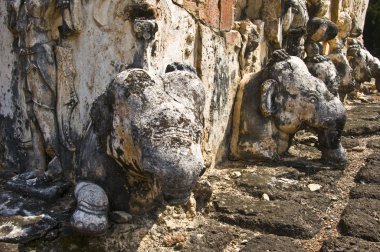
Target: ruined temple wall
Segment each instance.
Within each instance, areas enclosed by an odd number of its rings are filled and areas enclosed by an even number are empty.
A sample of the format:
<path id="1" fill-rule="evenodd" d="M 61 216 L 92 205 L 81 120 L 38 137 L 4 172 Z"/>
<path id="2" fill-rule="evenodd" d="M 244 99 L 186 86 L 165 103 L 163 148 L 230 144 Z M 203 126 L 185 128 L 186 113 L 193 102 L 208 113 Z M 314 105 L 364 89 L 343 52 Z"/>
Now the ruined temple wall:
<path id="1" fill-rule="evenodd" d="M 20 80 L 20 74 L 17 67 L 16 55 L 13 49 L 13 45 L 14 39 L 12 33 L 8 30 L 6 17 L 7 9 L 6 1 L 1 1 L 0 4 L 0 60 L 0 138 L 0 167 L 9 165 L 11 166 L 18 165 L 20 157 L 18 149 L 23 146 L 24 141 L 30 137 L 25 129 L 26 128 L 25 111 L 22 106 L 24 103 L 24 98 L 22 94 L 22 80 Z"/>
<path id="2" fill-rule="evenodd" d="M 97 0 L 93 1 L 81 1 L 81 9 L 80 13 L 81 29 L 77 34 L 60 38 L 53 36 L 58 47 L 62 47 L 71 54 L 67 62 L 62 62 L 66 57 L 56 57 L 57 69 L 61 69 L 58 75 L 67 81 L 61 81 L 61 86 L 72 82 L 73 89 L 61 88 L 58 94 L 62 109 L 58 109 L 58 117 L 62 118 L 61 114 L 67 101 L 75 93 L 73 100 L 77 103 L 70 114 L 63 118 L 70 126 L 69 137 L 79 147 L 81 138 L 89 122 L 89 110 L 95 97 L 104 91 L 107 85 L 117 73 L 131 66 L 141 66 L 153 73 L 159 74 L 164 72 L 166 65 L 174 61 L 186 63 L 194 67 L 206 87 L 206 106 L 204 111 L 205 121 L 203 138 L 203 147 L 206 163 L 210 166 L 228 157 L 229 136 L 234 102 L 239 83 L 243 76 L 250 72 L 257 72 L 267 63 L 268 57 L 275 47 L 281 46 L 283 37 L 282 28 L 284 1 L 276 0 L 210 0 L 204 1 L 186 0 L 136 1 Z M 23 143 L 30 143 L 30 133 L 26 119 L 22 88 L 23 79 L 19 76 L 17 56 L 12 45 L 15 39 L 6 26 L 7 16 L 6 1 L 0 1 L 0 49 L 1 53 L 0 76 L 0 90 L 1 102 L 0 111 L 2 140 L 12 141 L 16 138 Z M 368 0 L 320 0 L 327 10 L 323 15 L 329 18 L 344 11 L 357 20 L 359 26 L 363 27 Z M 134 29 L 135 18 L 154 19 L 158 29 L 153 38 L 138 38 Z M 10 158 L 20 155 L 19 151 L 3 144 L 2 156 Z M 58 16 L 52 22 L 53 33 L 57 34 L 61 20 Z"/>

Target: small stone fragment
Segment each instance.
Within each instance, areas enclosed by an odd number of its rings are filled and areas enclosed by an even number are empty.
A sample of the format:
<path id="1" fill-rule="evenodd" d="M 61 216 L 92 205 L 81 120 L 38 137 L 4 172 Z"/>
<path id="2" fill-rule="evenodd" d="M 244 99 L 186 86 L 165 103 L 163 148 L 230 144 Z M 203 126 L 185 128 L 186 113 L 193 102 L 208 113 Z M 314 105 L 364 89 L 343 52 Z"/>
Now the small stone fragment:
<path id="1" fill-rule="evenodd" d="M 196 207 L 198 211 L 199 211 L 205 207 L 210 200 L 213 192 L 212 187 L 209 181 L 202 179 L 197 182 L 193 191 L 195 200 L 196 200 Z"/>
<path id="2" fill-rule="evenodd" d="M 113 222 L 120 224 L 129 223 L 132 219 L 133 218 L 132 215 L 126 212 L 122 211 L 113 211 L 115 212 L 111 212 L 110 217 Z"/>
<path id="3" fill-rule="evenodd" d="M 268 195 L 268 194 L 265 193 L 262 195 L 262 199 L 266 201 L 270 201 L 270 199 Z"/>
<path id="4" fill-rule="evenodd" d="M 308 186 L 309 190 L 313 192 L 316 191 L 320 190 L 322 187 L 321 185 L 317 184 L 309 184 Z"/>
<path id="5" fill-rule="evenodd" d="M 357 146 L 352 148 L 353 151 L 362 152 L 365 150 L 365 147 Z"/>
<path id="6" fill-rule="evenodd" d="M 233 171 L 235 172 L 232 172 L 230 176 L 232 177 L 230 178 L 237 178 L 241 177 L 241 172 L 237 171 Z"/>
<path id="7" fill-rule="evenodd" d="M 185 242 L 187 240 L 185 234 L 181 232 L 176 232 L 176 233 L 165 235 L 163 239 L 163 245 L 167 247 L 172 247 L 178 244 L 179 243 Z"/>

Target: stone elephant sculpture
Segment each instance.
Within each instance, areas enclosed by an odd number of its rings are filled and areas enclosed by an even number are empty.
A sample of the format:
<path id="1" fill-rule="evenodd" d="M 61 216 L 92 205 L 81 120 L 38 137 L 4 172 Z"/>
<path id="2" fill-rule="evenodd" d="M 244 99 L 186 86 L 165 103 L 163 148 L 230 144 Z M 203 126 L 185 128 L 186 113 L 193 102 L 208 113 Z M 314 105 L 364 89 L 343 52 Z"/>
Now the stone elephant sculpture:
<path id="1" fill-rule="evenodd" d="M 322 80 L 325 84 L 330 92 L 335 95 L 338 95 L 338 91 L 340 87 L 340 82 L 339 73 L 336 68 L 333 62 L 327 57 L 323 55 L 322 42 L 328 41 L 334 38 L 338 33 L 338 28 L 334 23 L 327 19 L 314 17 L 308 21 L 307 26 L 307 31 L 308 37 L 305 44 L 305 49 L 307 56 L 304 60 L 309 71 L 312 75 Z"/>
<path id="2" fill-rule="evenodd" d="M 140 213 L 148 210 L 157 202 L 174 205 L 186 203 L 197 180 L 205 168 L 201 150 L 201 135 L 203 127 L 203 110 L 205 102 L 205 91 L 202 83 L 191 67 L 178 64 L 168 65 L 166 74 L 159 76 L 154 76 L 141 69 L 133 69 L 122 72 L 113 80 L 104 93 L 97 97 L 93 104 L 90 112 L 91 122 L 84 139 L 81 149 L 80 167 L 76 174 L 78 182 L 75 191 L 77 202 L 77 207 L 71 219 L 71 223 L 74 228 L 80 231 L 94 234 L 103 232 L 107 227 L 108 223 L 107 214 L 109 210 L 120 210 L 135 213 Z"/>
<path id="3" fill-rule="evenodd" d="M 372 55 L 371 53 L 367 51 L 365 47 L 355 38 L 349 38 L 348 43 L 347 58 L 353 70 L 355 80 L 360 84 L 366 82 L 370 82 L 371 78 L 375 78 L 376 82 L 376 87 L 379 92 L 380 90 L 380 60 Z"/>
<path id="4" fill-rule="evenodd" d="M 330 93 L 323 82 L 310 74 L 305 64 L 300 58 L 287 55 L 282 49 L 274 53 L 271 61 L 264 69 L 257 73 L 246 76 L 242 81 L 236 98 L 231 143 L 231 150 L 232 158 L 249 161 L 260 160 L 275 160 L 280 158 L 282 154 L 286 153 L 296 132 L 307 127 L 313 129 L 318 133 L 319 147 L 322 153 L 322 160 L 339 165 L 345 164 L 347 160 L 346 153 L 340 142 L 341 135 L 346 119 L 344 106 L 339 99 Z"/>

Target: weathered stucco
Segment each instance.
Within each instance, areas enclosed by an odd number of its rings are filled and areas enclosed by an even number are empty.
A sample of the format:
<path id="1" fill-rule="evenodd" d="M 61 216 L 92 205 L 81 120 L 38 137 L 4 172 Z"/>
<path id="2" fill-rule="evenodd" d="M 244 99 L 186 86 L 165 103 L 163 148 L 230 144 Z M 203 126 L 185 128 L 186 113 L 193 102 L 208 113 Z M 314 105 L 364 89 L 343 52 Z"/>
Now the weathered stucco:
<path id="1" fill-rule="evenodd" d="M 204 117 L 204 127 L 202 147 L 206 165 L 210 167 L 228 157 L 233 108 L 239 84 L 245 74 L 258 72 L 265 66 L 272 52 L 286 44 L 287 36 L 305 22 L 306 6 L 310 17 L 326 17 L 337 23 L 343 37 L 348 24 L 363 29 L 368 0 L 343 0 L 335 1 L 299 0 L 295 1 L 265 0 L 255 1 L 209 0 L 201 2 L 189 0 L 138 1 L 98 0 L 94 1 L 76 1 L 76 7 L 71 9 L 71 25 L 76 30 L 70 34 L 59 33 L 59 27 L 62 23 L 62 16 L 57 12 L 50 24 L 50 37 L 54 42 L 58 79 L 57 117 L 60 130 L 60 142 L 64 145 L 70 142 L 65 154 L 72 160 L 63 164 L 65 170 L 70 169 L 77 164 L 74 157 L 78 154 L 79 146 L 88 124 L 90 107 L 95 98 L 105 90 L 107 84 L 120 72 L 130 67 L 140 67 L 156 75 L 163 74 L 167 65 L 173 62 L 181 62 L 194 67 L 206 90 Z M 25 170 L 28 151 L 31 152 L 31 138 L 23 91 L 23 79 L 21 75 L 17 51 L 17 35 L 13 35 L 7 27 L 7 1 L 0 1 L 0 49 L 1 53 L 0 76 L 0 119 L 1 163 L 13 170 Z M 150 29 L 141 31 L 135 24 L 140 21 Z M 324 55 L 328 54 L 328 43 L 323 41 Z M 301 32 L 298 46 L 302 46 L 304 38 Z"/>

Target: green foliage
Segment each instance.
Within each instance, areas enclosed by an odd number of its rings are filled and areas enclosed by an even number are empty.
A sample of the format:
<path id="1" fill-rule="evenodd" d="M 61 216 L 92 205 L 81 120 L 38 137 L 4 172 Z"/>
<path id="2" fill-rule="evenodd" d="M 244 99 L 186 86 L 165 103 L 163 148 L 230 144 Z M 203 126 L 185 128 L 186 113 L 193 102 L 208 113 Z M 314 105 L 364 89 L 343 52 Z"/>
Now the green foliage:
<path id="1" fill-rule="evenodd" d="M 365 25 L 364 30 L 364 35 L 365 45 L 368 50 L 375 56 L 379 58 L 380 58 L 380 1 L 378 0 L 370 0 L 370 1 L 367 13 Z"/>

